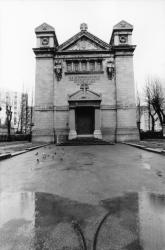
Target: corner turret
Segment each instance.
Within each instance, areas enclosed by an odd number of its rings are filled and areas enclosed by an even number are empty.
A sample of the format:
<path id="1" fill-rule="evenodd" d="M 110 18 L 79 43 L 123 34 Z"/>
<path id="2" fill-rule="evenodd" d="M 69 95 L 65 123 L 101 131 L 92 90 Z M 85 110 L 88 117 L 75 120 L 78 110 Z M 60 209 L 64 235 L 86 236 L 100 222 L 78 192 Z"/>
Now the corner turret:
<path id="1" fill-rule="evenodd" d="M 121 21 L 113 27 L 112 36 L 111 34 L 110 44 L 111 46 L 128 45 L 132 45 L 132 37 L 133 25 L 130 24 L 123 20 Z"/>
<path id="2" fill-rule="evenodd" d="M 58 46 L 58 42 L 55 32 L 54 28 L 46 23 L 41 24 L 43 25 L 38 26 L 35 30 L 36 35 L 37 39 L 37 42 L 36 47 L 39 48 L 56 48 Z"/>

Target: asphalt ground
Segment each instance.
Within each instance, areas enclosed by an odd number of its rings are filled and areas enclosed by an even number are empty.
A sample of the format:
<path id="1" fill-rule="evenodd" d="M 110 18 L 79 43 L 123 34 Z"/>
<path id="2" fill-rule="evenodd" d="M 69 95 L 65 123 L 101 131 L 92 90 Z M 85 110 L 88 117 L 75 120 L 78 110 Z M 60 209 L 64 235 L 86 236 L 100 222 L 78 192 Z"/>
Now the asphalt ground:
<path id="1" fill-rule="evenodd" d="M 80 249 L 131 250 L 165 250 L 165 242 L 164 238 L 165 232 L 165 160 L 164 156 L 121 144 L 114 145 L 82 146 L 57 147 L 53 145 L 46 146 L 36 150 L 0 162 L 0 215 L 2 219 L 0 225 L 0 249 L 6 250 L 7 249 L 17 250 L 30 249 L 69 249 L 76 250 Z"/>

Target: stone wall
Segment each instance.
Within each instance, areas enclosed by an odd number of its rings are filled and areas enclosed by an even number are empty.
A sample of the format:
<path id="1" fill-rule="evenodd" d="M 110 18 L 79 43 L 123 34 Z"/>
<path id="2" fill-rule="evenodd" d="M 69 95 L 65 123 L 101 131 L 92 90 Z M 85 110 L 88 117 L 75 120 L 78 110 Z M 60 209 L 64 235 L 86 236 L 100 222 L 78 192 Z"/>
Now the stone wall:
<path id="1" fill-rule="evenodd" d="M 33 121 L 34 122 L 33 133 L 33 141 L 41 141 L 48 142 L 46 141 L 53 142 L 54 140 L 54 113 L 53 109 L 54 93 L 54 79 L 53 62 L 53 58 L 36 58 L 36 74 L 35 95 L 35 109 Z"/>
<path id="2" fill-rule="evenodd" d="M 83 75 L 92 81 L 89 84 L 89 89 L 97 93 L 101 94 L 102 100 L 101 104 L 102 108 L 101 115 L 101 128 L 104 138 L 113 142 L 115 138 L 115 132 L 114 125 L 115 127 L 116 118 L 114 108 L 116 104 L 115 93 L 115 88 L 114 77 L 112 80 L 108 79 L 106 68 L 106 64 L 109 58 L 103 58 L 103 73 L 97 74 Z M 63 71 L 62 78 L 59 82 L 55 77 L 54 84 L 55 82 L 54 93 L 54 98 L 55 114 L 54 118 L 55 130 L 59 136 L 60 133 L 67 136 L 69 130 L 68 126 L 69 120 L 69 114 L 68 95 L 72 94 L 77 91 L 80 90 L 80 86 L 82 75 L 77 74 L 75 75 L 71 75 L 66 73 L 66 64 L 64 59 L 62 62 Z M 96 56 L 98 55 L 93 55 Z"/>
<path id="3" fill-rule="evenodd" d="M 138 132 L 136 122 L 136 116 L 135 95 L 134 83 L 133 64 L 133 55 L 127 55 L 127 52 L 122 52 L 122 56 L 121 54 L 116 54 L 115 60 L 116 76 L 116 84 L 117 106 L 117 141 L 137 140 L 138 138 Z"/>
<path id="4" fill-rule="evenodd" d="M 59 47 L 55 33 L 54 28 L 44 23 L 35 30 L 38 39 L 37 46 L 34 50 L 36 57 L 35 113 L 34 117 L 33 140 L 37 140 L 51 142 L 55 140 L 59 141 L 67 139 L 69 132 L 69 106 L 68 99 L 70 95 L 80 90 L 80 86 L 84 78 L 90 90 L 97 94 L 101 94 L 101 104 L 100 109 L 101 111 L 97 117 L 101 117 L 101 130 L 103 138 L 109 141 L 119 141 L 134 140 L 138 139 L 138 132 L 136 124 L 135 92 L 134 85 L 133 60 L 133 53 L 135 48 L 131 41 L 133 26 L 124 21 L 122 21 L 114 26 L 110 41 L 110 45 L 102 41 L 98 38 L 87 32 L 87 28 L 81 28 L 81 31 L 61 45 Z M 89 59 L 101 59 L 103 68 L 100 71 L 77 74 L 77 72 L 68 73 L 66 69 L 66 60 L 70 59 L 79 60 L 88 59 L 87 63 L 89 67 Z M 107 66 L 109 70 L 112 64 L 115 65 L 115 74 L 111 77 L 107 75 Z M 57 79 L 55 72 L 58 73 L 62 66 L 62 75 L 61 79 Z M 48 43 L 42 43 L 44 36 Z M 98 68 L 98 64 L 95 60 L 95 64 Z M 51 38 L 52 43 L 47 37 Z M 100 129 L 96 128 L 97 132 Z M 80 53 L 76 50 L 80 50 Z M 82 61 L 80 65 L 82 66 Z"/>

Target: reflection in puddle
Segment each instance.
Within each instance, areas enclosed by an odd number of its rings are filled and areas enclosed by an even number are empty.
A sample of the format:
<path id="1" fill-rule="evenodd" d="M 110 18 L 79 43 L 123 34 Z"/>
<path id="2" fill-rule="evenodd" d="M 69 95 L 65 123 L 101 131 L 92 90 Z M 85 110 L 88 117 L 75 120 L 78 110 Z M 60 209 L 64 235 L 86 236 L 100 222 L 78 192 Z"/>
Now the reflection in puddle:
<path id="1" fill-rule="evenodd" d="M 164 250 L 165 248 L 165 196 L 161 195 L 152 194 L 145 193 L 141 193 L 139 196 L 139 208 L 140 228 L 140 234 L 142 241 L 145 250 L 155 249 L 159 249 Z"/>
<path id="2" fill-rule="evenodd" d="M 70 250 L 90 249 L 93 250 L 141 250 L 165 250 L 165 196 L 146 192 L 136 193 L 128 193 L 123 196 L 101 201 L 97 206 L 74 201 L 51 194 L 23 192 L 24 193 L 4 193 L 0 194 L 0 250 L 22 250 L 26 249 L 45 250 Z"/>

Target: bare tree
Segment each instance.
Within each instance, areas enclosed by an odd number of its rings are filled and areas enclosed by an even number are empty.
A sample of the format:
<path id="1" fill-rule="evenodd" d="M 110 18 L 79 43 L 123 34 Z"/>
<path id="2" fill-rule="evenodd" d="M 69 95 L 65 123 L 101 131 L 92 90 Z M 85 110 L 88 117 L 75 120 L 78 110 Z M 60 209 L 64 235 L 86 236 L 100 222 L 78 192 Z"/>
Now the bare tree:
<path id="1" fill-rule="evenodd" d="M 145 89 L 145 97 L 147 104 L 149 116 L 151 118 L 152 126 L 152 131 L 154 131 L 155 126 L 155 122 L 159 119 L 161 127 L 163 128 L 163 124 L 165 121 L 164 105 L 164 97 L 161 83 L 159 79 L 155 78 L 148 78 Z"/>
<path id="2" fill-rule="evenodd" d="M 152 124 L 151 129 L 153 133 L 155 130 L 155 123 L 158 119 L 158 117 L 156 117 L 156 112 L 154 111 L 151 103 L 152 103 L 151 87 L 151 86 L 147 84 L 145 88 L 145 100 L 147 104 L 148 114 L 148 126 L 150 131 L 150 123 Z"/>
<path id="3" fill-rule="evenodd" d="M 136 104 L 137 110 L 136 108 L 137 112 L 137 126 L 140 133 L 141 126 L 140 124 L 141 124 L 142 109 L 141 102 L 141 101 L 140 95 L 137 89 L 136 94 Z"/>
<path id="4" fill-rule="evenodd" d="M 10 137 L 11 131 L 11 122 L 12 116 L 11 105 L 6 104 L 6 122 L 8 133 L 8 137 Z"/>

